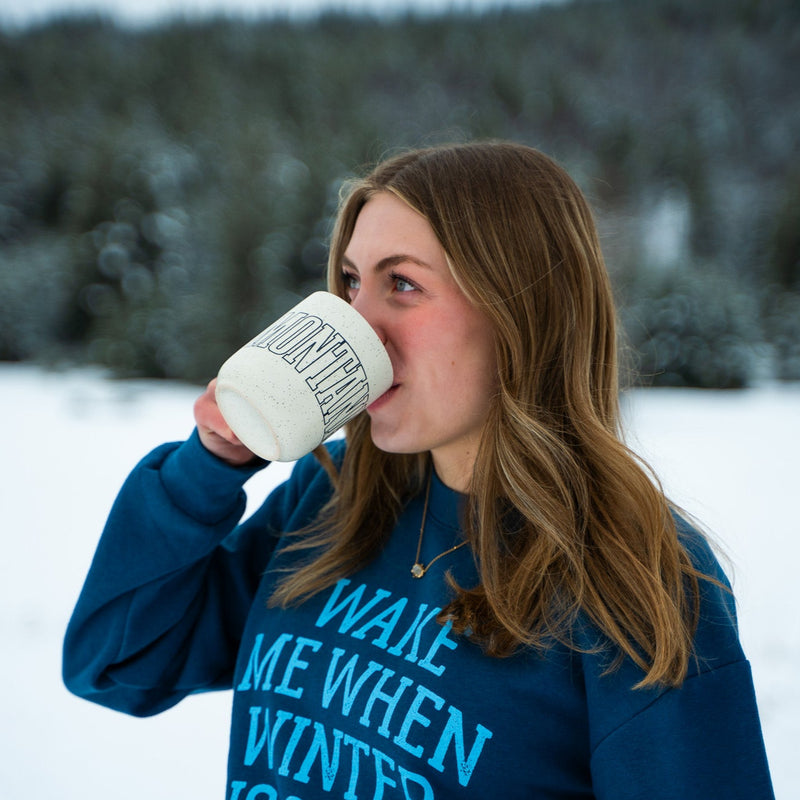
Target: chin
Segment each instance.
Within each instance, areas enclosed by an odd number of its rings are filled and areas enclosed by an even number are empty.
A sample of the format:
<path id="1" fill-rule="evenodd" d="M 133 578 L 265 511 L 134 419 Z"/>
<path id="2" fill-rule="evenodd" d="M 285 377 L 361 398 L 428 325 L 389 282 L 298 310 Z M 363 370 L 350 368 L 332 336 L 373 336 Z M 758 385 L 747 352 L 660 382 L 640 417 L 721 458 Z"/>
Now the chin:
<path id="1" fill-rule="evenodd" d="M 426 449 L 420 442 L 414 441 L 409 441 L 406 437 L 399 435 L 394 435 L 376 430 L 377 426 L 373 423 L 371 430 L 371 439 L 376 448 L 386 453 L 399 454 L 415 454 L 421 452 Z"/>

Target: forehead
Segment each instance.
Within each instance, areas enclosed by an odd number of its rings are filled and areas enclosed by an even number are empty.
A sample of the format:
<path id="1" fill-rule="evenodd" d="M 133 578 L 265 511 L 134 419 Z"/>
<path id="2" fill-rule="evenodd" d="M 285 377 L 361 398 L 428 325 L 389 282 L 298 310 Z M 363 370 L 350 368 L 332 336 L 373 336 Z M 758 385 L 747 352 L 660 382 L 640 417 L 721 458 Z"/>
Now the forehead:
<path id="1" fill-rule="evenodd" d="M 361 208 L 355 220 L 352 233 L 345 249 L 345 254 L 348 259 L 355 262 L 358 258 L 371 255 L 380 251 L 394 251 L 420 255 L 423 251 L 429 255 L 436 254 L 438 258 L 444 258 L 444 250 L 427 219 L 398 197 L 388 192 L 379 192 L 368 199 Z"/>
<path id="2" fill-rule="evenodd" d="M 368 270 L 379 272 L 404 264 L 413 264 L 429 270 L 432 275 L 438 277 L 437 284 L 453 284 L 473 305 L 478 305 L 477 296 L 469 287 L 471 270 L 458 269 L 455 262 L 444 248 L 427 219 L 401 198 L 386 190 L 374 194 L 365 202 L 358 213 L 351 237 L 340 257 L 340 264 L 331 263 L 335 280 L 339 280 L 342 265 L 361 272 Z"/>

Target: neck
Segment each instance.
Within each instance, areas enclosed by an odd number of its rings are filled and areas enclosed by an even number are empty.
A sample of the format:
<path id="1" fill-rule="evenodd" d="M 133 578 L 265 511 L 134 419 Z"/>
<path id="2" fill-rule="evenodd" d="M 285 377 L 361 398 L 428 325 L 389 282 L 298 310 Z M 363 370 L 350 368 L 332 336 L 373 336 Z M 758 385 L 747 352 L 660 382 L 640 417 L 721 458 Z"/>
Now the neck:
<path id="1" fill-rule="evenodd" d="M 432 461 L 439 480 L 447 487 L 463 494 L 468 493 L 471 483 L 475 459 L 475 451 L 457 454 L 445 453 L 436 450 L 431 452 Z"/>

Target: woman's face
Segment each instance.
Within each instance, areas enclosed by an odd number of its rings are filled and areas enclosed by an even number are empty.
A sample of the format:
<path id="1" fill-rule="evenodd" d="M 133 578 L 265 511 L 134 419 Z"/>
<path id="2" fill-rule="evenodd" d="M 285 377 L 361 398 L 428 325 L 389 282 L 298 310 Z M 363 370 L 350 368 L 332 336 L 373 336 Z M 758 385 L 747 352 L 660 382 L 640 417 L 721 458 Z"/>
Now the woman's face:
<path id="1" fill-rule="evenodd" d="M 497 383 L 497 371 L 492 336 L 487 318 L 470 303 L 458 287 L 448 267 L 444 251 L 427 220 L 391 193 L 379 193 L 368 200 L 358 217 L 341 266 L 350 301 L 376 331 L 387 349 L 394 371 L 394 385 L 367 409 L 371 422 L 371 437 L 378 448 L 395 454 L 431 451 L 438 476 L 450 487 L 463 490 L 468 486 L 480 436 Z"/>

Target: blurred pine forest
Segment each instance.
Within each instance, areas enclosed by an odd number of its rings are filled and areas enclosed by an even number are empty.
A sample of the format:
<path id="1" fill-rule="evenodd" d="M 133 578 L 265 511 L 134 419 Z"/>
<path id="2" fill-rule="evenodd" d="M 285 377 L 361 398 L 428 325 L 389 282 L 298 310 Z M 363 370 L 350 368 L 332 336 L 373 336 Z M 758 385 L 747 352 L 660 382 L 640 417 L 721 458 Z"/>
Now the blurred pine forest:
<path id="1" fill-rule="evenodd" d="M 379 18 L 329 13 L 304 22 L 286 19 L 178 21 L 135 31 L 98 18 L 65 18 L 23 31 L 0 31 L 0 359 L 101 364 L 122 376 L 151 376 L 203 381 L 213 376 L 224 358 L 302 296 L 322 286 L 327 240 L 341 182 L 397 148 L 476 138 L 510 138 L 536 146 L 562 162 L 578 180 L 595 208 L 630 347 L 643 383 L 736 388 L 767 379 L 800 380 L 800 5 L 794 0 L 575 0 L 564 5 L 440 16 Z"/>

